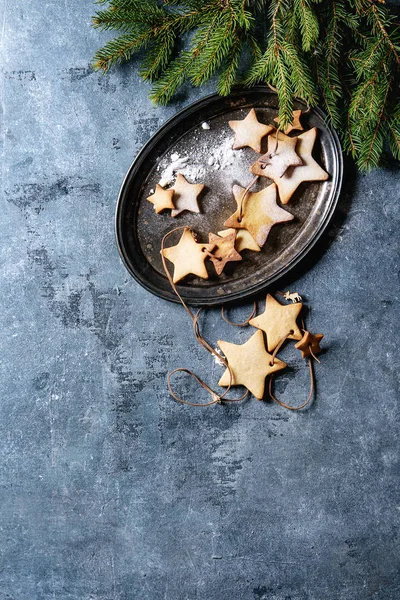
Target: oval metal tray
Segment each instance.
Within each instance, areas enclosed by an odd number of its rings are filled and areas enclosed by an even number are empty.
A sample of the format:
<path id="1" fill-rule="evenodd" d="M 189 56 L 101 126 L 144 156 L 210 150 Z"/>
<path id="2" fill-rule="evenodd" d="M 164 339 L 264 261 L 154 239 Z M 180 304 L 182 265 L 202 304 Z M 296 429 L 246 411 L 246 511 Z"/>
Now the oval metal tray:
<path id="1" fill-rule="evenodd" d="M 118 248 L 123 261 L 131 275 L 150 292 L 170 301 L 178 301 L 165 275 L 160 255 L 161 240 L 164 234 L 176 227 L 187 225 L 195 231 L 199 242 L 208 241 L 208 233 L 222 231 L 224 221 L 237 209 L 231 190 L 234 182 L 245 187 L 252 178 L 249 167 L 259 157 L 252 149 L 246 148 L 234 154 L 231 164 L 222 170 L 208 164 L 209 155 L 225 147 L 226 141 L 234 135 L 228 124 L 229 119 L 243 119 L 251 108 L 255 108 L 260 121 L 271 125 L 277 114 L 277 96 L 267 88 L 259 86 L 249 90 L 234 91 L 228 98 L 214 95 L 203 98 L 184 109 L 163 125 L 143 148 L 130 167 L 121 188 L 116 208 L 116 232 Z M 228 264 L 221 276 L 217 276 L 210 261 L 206 261 L 209 273 L 208 281 L 191 275 L 180 282 L 178 288 L 186 302 L 193 305 L 215 305 L 250 297 L 268 286 L 285 274 L 307 254 L 326 227 L 334 211 L 341 187 L 343 168 L 341 147 L 336 133 L 326 126 L 324 114 L 317 108 L 302 116 L 303 128 L 317 127 L 319 134 L 312 155 L 329 174 L 328 181 L 301 184 L 285 208 L 295 216 L 294 221 L 274 226 L 261 252 L 243 251 L 243 261 Z M 164 167 L 170 163 L 173 154 L 188 158 L 193 171 L 201 171 L 198 180 L 187 176 L 190 183 L 204 183 L 206 187 L 199 201 L 201 214 L 184 212 L 174 219 L 168 212 L 156 215 L 152 204 L 145 200 L 160 179 Z M 259 190 L 272 182 L 262 176 L 252 190 Z M 176 244 L 182 232 L 178 231 L 169 237 L 167 246 Z M 295 108 L 306 109 L 302 102 L 296 100 Z M 209 131 L 202 128 L 202 122 L 210 123 Z"/>

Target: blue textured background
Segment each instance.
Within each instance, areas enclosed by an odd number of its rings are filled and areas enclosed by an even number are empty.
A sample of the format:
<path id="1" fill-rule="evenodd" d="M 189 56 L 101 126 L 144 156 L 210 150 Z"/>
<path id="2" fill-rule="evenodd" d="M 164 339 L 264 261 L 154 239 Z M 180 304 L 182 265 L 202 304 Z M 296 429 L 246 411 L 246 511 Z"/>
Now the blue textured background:
<path id="1" fill-rule="evenodd" d="M 2 150 L 0 398 L 1 600 L 335 600 L 396 599 L 400 597 L 399 553 L 398 440 L 399 204 L 400 171 L 395 166 L 359 176 L 350 165 L 336 216 L 315 252 L 285 284 L 305 295 L 312 306 L 309 329 L 325 333 L 323 364 L 317 365 L 318 397 L 313 407 L 303 414 L 292 414 L 273 404 L 252 399 L 239 406 L 215 406 L 205 410 L 182 407 L 169 399 L 165 372 L 177 366 L 192 367 L 212 384 L 222 371 L 193 341 L 184 309 L 151 296 L 129 278 L 117 255 L 113 226 L 115 203 L 121 180 L 138 150 L 168 117 L 211 89 L 189 90 L 168 108 L 155 108 L 147 98 L 148 86 L 140 81 L 135 63 L 115 70 L 104 78 L 87 66 L 95 50 L 108 36 L 90 28 L 91 3 L 74 0 L 47 2 L 0 1 Z M 304 364 L 289 347 L 281 355 L 294 366 L 275 386 L 285 401 L 301 401 L 307 393 L 308 381 Z M 220 338 L 239 343 L 251 334 L 222 324 L 218 311 L 209 311 L 203 318 L 204 334 L 213 342 Z M 180 389 L 195 397 L 198 388 L 181 381 Z M 231 319 L 246 317 L 248 305 L 231 312 Z"/>

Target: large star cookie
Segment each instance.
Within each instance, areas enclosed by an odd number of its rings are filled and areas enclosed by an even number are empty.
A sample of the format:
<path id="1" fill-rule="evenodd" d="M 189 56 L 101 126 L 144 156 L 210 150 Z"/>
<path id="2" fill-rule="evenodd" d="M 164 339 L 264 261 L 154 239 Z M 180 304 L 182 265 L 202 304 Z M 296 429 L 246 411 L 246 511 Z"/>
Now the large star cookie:
<path id="1" fill-rule="evenodd" d="M 242 251 L 247 249 L 253 251 L 259 252 L 261 249 L 249 232 L 245 229 L 236 230 L 231 228 L 217 232 L 219 236 L 225 237 L 232 233 L 236 231 L 235 248 L 239 253 Z"/>
<path id="2" fill-rule="evenodd" d="M 250 325 L 262 330 L 267 334 L 267 344 L 269 352 L 273 351 L 281 340 L 288 334 L 288 339 L 301 340 L 303 335 L 296 322 L 296 320 L 301 310 L 303 305 L 299 302 L 295 304 L 286 305 L 282 305 L 268 293 L 266 299 L 265 312 L 249 321 Z"/>
<path id="3" fill-rule="evenodd" d="M 262 331 L 257 331 L 244 345 L 238 345 L 224 341 L 218 341 L 218 345 L 226 357 L 229 366 L 232 372 L 232 386 L 243 385 L 258 399 L 260 400 L 264 397 L 265 381 L 266 376 L 287 367 L 285 363 L 276 358 L 272 361 L 272 356 L 266 351 Z M 229 369 L 226 369 L 219 382 L 219 386 L 228 387 L 230 380 L 230 374 Z"/>
<path id="4" fill-rule="evenodd" d="M 182 174 L 178 173 L 174 186 L 175 193 L 174 198 L 175 208 L 171 212 L 171 216 L 175 217 L 185 210 L 196 213 L 200 213 L 200 209 L 198 205 L 197 198 L 204 188 L 204 184 L 190 184 Z"/>
<path id="5" fill-rule="evenodd" d="M 304 130 L 304 128 L 301 124 L 300 119 L 302 111 L 300 110 L 296 110 L 292 112 L 293 116 L 293 119 L 291 123 L 283 130 L 285 134 L 287 134 L 294 130 Z M 278 117 L 273 120 L 279 124 L 280 120 L 279 117 Z"/>
<path id="6" fill-rule="evenodd" d="M 236 261 L 241 261 L 242 259 L 241 255 L 235 250 L 235 245 L 236 231 L 224 237 L 221 237 L 213 233 L 209 233 L 209 242 L 214 245 L 213 256 L 209 258 L 213 263 L 217 274 L 220 275 L 225 267 L 226 263 Z"/>
<path id="7" fill-rule="evenodd" d="M 260 154 L 261 150 L 261 139 L 275 129 L 273 126 L 263 124 L 258 121 L 254 108 L 252 108 L 244 120 L 233 120 L 229 121 L 229 125 L 234 131 L 236 135 L 232 149 L 239 149 L 248 146 Z"/>
<path id="8" fill-rule="evenodd" d="M 298 166 L 303 164 L 302 160 L 298 155 L 295 150 L 297 142 L 297 137 L 291 138 L 278 131 L 278 146 L 276 143 L 276 134 L 271 134 L 268 138 L 268 149 L 267 153 L 260 157 L 257 162 L 250 169 L 254 174 L 266 176 L 274 180 L 283 176 L 289 166 Z"/>
<path id="9" fill-rule="evenodd" d="M 205 260 L 209 257 L 205 251 L 211 252 L 215 246 L 214 244 L 205 244 L 197 243 L 190 229 L 185 228 L 180 240 L 177 245 L 162 249 L 162 255 L 174 264 L 173 282 L 176 283 L 189 274 L 193 274 L 204 279 L 208 279 L 208 273 L 205 264 Z"/>
<path id="10" fill-rule="evenodd" d="M 295 348 L 301 351 L 302 355 L 302 358 L 306 358 L 312 354 L 316 354 L 321 352 L 320 343 L 324 336 L 323 334 L 312 334 L 308 331 L 305 331 L 303 337 L 299 342 L 295 344 Z"/>
<path id="11" fill-rule="evenodd" d="M 294 219 L 293 215 L 278 206 L 276 202 L 276 185 L 272 184 L 258 192 L 248 192 L 242 204 L 242 216 L 240 220 L 240 207 L 245 189 L 238 185 L 233 185 L 233 193 L 238 206 L 237 210 L 224 224 L 224 226 L 248 230 L 251 235 L 259 246 L 263 246 L 266 241 L 272 226 L 278 223 L 286 222 Z"/>
<path id="12" fill-rule="evenodd" d="M 157 214 L 166 209 L 175 209 L 174 205 L 172 201 L 172 198 L 174 194 L 174 189 L 165 189 L 157 183 L 156 188 L 154 193 L 147 198 L 148 201 L 152 203 Z"/>
<path id="13" fill-rule="evenodd" d="M 322 181 L 327 180 L 329 176 L 318 164 L 312 157 L 312 152 L 317 134 L 317 130 L 315 127 L 307 131 L 297 137 L 297 142 L 296 151 L 302 160 L 304 165 L 293 167 L 289 167 L 282 177 L 275 177 L 272 172 L 271 177 L 277 185 L 280 199 L 283 204 L 287 204 L 299 185 L 303 182 L 310 181 Z M 258 167 L 253 171 L 254 164 L 250 169 L 252 173 L 265 176 L 270 178 L 268 166 L 263 170 Z"/>

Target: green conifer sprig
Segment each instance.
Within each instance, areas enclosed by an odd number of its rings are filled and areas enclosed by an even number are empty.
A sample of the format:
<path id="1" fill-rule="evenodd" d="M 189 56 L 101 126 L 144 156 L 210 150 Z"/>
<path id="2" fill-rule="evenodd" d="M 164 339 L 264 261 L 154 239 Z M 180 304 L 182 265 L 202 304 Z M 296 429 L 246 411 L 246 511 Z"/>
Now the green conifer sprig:
<path id="1" fill-rule="evenodd" d="M 279 116 L 282 129 L 291 121 L 294 97 L 302 98 L 310 107 L 320 104 L 341 136 L 345 150 L 352 155 L 360 168 L 367 170 L 377 165 L 387 150 L 400 161 L 400 26 L 382 0 L 98 0 L 100 7 L 93 18 L 94 27 L 118 32 L 118 36 L 105 44 L 94 56 L 94 68 L 105 72 L 139 52 L 141 57 L 140 76 L 154 85 L 149 96 L 157 103 L 167 104 L 186 81 L 198 87 L 217 75 L 217 92 L 226 96 L 236 84 L 252 85 L 262 82 L 276 90 L 279 100 Z"/>

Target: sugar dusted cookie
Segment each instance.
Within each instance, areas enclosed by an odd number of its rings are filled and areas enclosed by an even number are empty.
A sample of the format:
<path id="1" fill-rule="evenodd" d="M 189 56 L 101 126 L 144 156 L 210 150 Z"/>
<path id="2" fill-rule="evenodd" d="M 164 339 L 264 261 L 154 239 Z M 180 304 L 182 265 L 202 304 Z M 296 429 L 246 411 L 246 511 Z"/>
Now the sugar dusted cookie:
<path id="1" fill-rule="evenodd" d="M 258 175 L 263 175 L 275 181 L 276 179 L 281 177 L 287 170 L 291 166 L 298 166 L 303 164 L 303 162 L 296 152 L 297 137 L 291 138 L 278 131 L 278 145 L 276 144 L 277 134 L 271 134 L 268 138 L 268 149 L 267 153 L 260 157 L 255 165 L 251 166 L 251 171 Z M 253 169 L 258 169 L 256 173 Z"/>
<path id="2" fill-rule="evenodd" d="M 301 110 L 296 110 L 291 114 L 293 114 L 293 118 L 292 123 L 291 123 L 285 128 L 284 133 L 287 134 L 294 130 L 304 130 L 304 128 L 301 124 L 300 119 L 302 112 Z M 279 124 L 279 117 L 278 117 L 273 120 Z"/>
<path id="3" fill-rule="evenodd" d="M 288 339 L 301 340 L 303 335 L 296 322 L 296 320 L 301 311 L 303 304 L 299 302 L 288 305 L 282 305 L 268 293 L 266 299 L 265 312 L 249 321 L 250 325 L 258 328 L 265 332 L 267 336 L 267 341 L 268 351 L 272 352 L 283 338 L 288 334 Z"/>
<path id="4" fill-rule="evenodd" d="M 275 358 L 272 365 L 272 356 L 266 351 L 262 332 L 258 331 L 244 344 L 238 345 L 224 341 L 218 341 L 218 345 L 224 354 L 232 371 L 232 386 L 242 385 L 246 387 L 257 399 L 261 400 L 264 396 L 265 384 L 265 377 L 286 367 L 285 363 Z M 228 387 L 230 380 L 230 374 L 229 369 L 226 369 L 219 382 L 219 386 Z"/>
<path id="5" fill-rule="evenodd" d="M 261 152 L 261 144 L 262 138 L 276 129 L 272 126 L 263 124 L 258 121 L 254 108 L 252 108 L 244 120 L 233 120 L 229 121 L 229 125 L 235 131 L 235 140 L 233 145 L 233 149 L 239 149 L 247 146 L 259 153 Z"/>
<path id="6" fill-rule="evenodd" d="M 214 244 L 205 244 L 197 243 L 190 229 L 185 228 L 178 244 L 174 246 L 162 249 L 162 255 L 174 264 L 173 282 L 176 283 L 188 275 L 193 274 L 204 279 L 208 279 L 208 273 L 205 264 L 205 260 L 209 257 L 205 251 L 211 252 L 214 248 Z"/>
<path id="7" fill-rule="evenodd" d="M 174 189 L 168 189 L 166 190 L 158 184 L 156 184 L 156 191 L 146 199 L 153 204 L 156 213 L 158 214 L 166 209 L 175 209 L 172 199 L 174 194 Z"/>
<path id="8" fill-rule="evenodd" d="M 229 262 L 241 261 L 242 259 L 241 255 L 235 250 L 235 244 L 236 232 L 234 229 L 233 232 L 223 238 L 213 233 L 209 233 L 209 242 L 214 245 L 213 256 L 209 258 L 213 264 L 218 275 L 221 274 L 226 264 Z"/>
<path id="9" fill-rule="evenodd" d="M 236 231 L 235 248 L 239 253 L 242 251 L 247 249 L 253 251 L 259 252 L 261 249 L 252 236 L 248 230 L 244 229 L 240 229 L 236 230 L 231 228 L 217 232 L 219 236 L 225 237 L 231 233 Z"/>
<path id="10" fill-rule="evenodd" d="M 174 196 L 174 201 L 175 207 L 171 212 L 171 216 L 175 217 L 185 210 L 196 213 L 200 213 L 200 209 L 197 202 L 198 197 L 204 188 L 204 184 L 190 184 L 181 173 L 178 173 L 174 186 L 175 193 Z"/>
<path id="11" fill-rule="evenodd" d="M 318 164 L 312 157 L 312 152 L 317 134 L 317 130 L 315 127 L 307 131 L 297 137 L 297 142 L 296 151 L 302 160 L 304 165 L 293 167 L 289 167 L 282 177 L 275 177 L 272 173 L 271 177 L 275 182 L 278 188 L 280 200 L 283 204 L 287 204 L 299 185 L 303 182 L 310 181 L 322 181 L 327 180 L 329 176 Z M 250 170 L 253 174 L 269 177 L 268 170 L 268 166 L 263 170 L 253 165 Z"/>
<path id="12" fill-rule="evenodd" d="M 242 216 L 240 220 L 240 210 L 239 208 L 245 189 L 238 185 L 233 186 L 233 193 L 238 206 L 237 210 L 224 224 L 225 227 L 231 227 L 240 229 L 244 228 L 249 232 L 259 246 L 263 246 L 266 241 L 272 226 L 276 224 L 293 220 L 294 216 L 277 205 L 276 200 L 277 196 L 275 183 L 258 192 L 248 192 L 242 205 Z"/>

